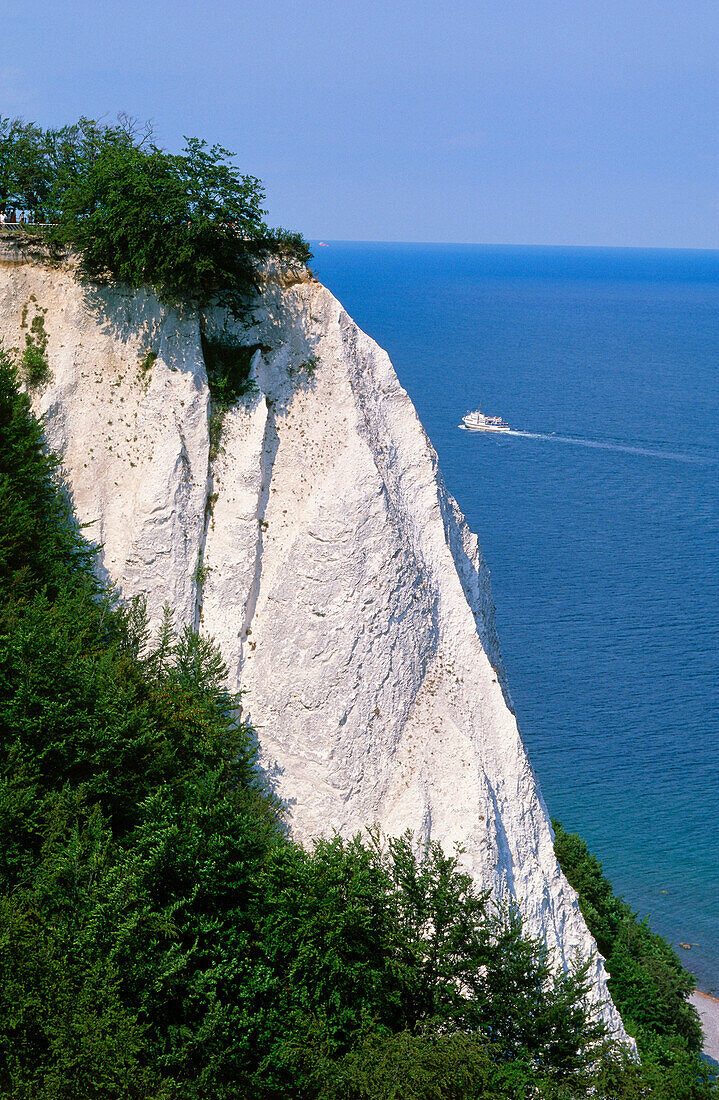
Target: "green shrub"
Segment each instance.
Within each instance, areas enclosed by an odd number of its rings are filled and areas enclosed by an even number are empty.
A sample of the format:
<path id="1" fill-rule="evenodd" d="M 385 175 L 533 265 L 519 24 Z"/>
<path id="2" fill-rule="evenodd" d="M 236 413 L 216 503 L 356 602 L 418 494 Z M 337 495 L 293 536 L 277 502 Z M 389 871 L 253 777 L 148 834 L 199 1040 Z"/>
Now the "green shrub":
<path id="1" fill-rule="evenodd" d="M 320 360 L 318 356 L 314 354 L 310 354 L 307 359 L 300 364 L 298 369 L 306 374 L 309 379 L 313 378 L 318 366 L 319 366 Z"/>
<path id="2" fill-rule="evenodd" d="M 201 587 L 206 581 L 210 575 L 212 567 L 205 564 L 201 557 L 196 567 L 193 578 L 196 584 Z"/>
<path id="3" fill-rule="evenodd" d="M 318 1100 L 409 1100 L 474 1100 L 480 1096 L 485 1100 L 494 1100 L 519 1094 L 507 1088 L 506 1072 L 496 1061 L 486 1041 L 460 1032 L 451 1035 L 414 1034 L 405 1030 L 392 1035 L 372 1029 L 345 1057 L 332 1061 L 321 1047 L 307 1047 L 311 1052 L 310 1076 L 316 1083 Z M 526 1073 L 524 1077 L 525 1085 L 537 1078 Z"/>
<path id="4" fill-rule="evenodd" d="M 43 131 L 33 123 L 25 123 L 21 120 L 0 117 L 0 210 L 10 213 L 13 209 L 30 210 L 38 213 L 46 208 L 52 187 L 52 180 L 47 157 Z"/>
<path id="5" fill-rule="evenodd" d="M 189 137 L 181 154 L 169 154 L 154 144 L 149 126 L 141 129 L 122 115 L 115 125 L 103 125 L 86 118 L 62 129 L 45 131 L 31 123 L 0 117 L 0 208 L 19 207 L 31 211 L 38 220 L 57 223 L 49 235 L 51 242 L 78 250 L 84 275 L 95 280 L 116 279 L 135 287 L 151 285 L 168 301 L 207 300 L 216 296 L 240 310 L 255 290 L 257 265 L 270 255 L 305 264 L 311 255 L 301 235 L 268 228 L 264 220 L 264 192 L 259 179 L 240 173 L 227 149 Z"/>
<path id="6" fill-rule="evenodd" d="M 138 369 L 138 375 L 141 380 L 148 379 L 154 364 L 158 357 L 158 353 L 152 350 L 148 350 L 140 361 Z"/>
<path id="7" fill-rule="evenodd" d="M 256 383 L 250 376 L 250 370 L 253 357 L 258 350 L 265 350 L 263 345 L 242 345 L 236 337 L 227 334 L 220 339 L 211 340 L 202 335 L 202 348 L 207 372 L 208 384 L 213 400 L 217 407 L 225 409 L 235 404 L 241 397 L 256 394 L 258 390 Z"/>
<path id="8" fill-rule="evenodd" d="M 582 914 L 604 957 L 609 975 L 609 989 L 629 1033 L 636 1038 L 644 1067 L 641 1082 L 651 1081 L 651 1096 L 679 1099 L 715 1096 L 716 1092 L 709 1082 L 709 1073 L 701 1058 L 703 1035 L 698 1014 L 688 999 L 695 986 L 694 978 L 683 966 L 667 941 L 652 931 L 646 919 L 640 920 L 624 899 L 615 895 L 599 861 L 590 852 L 581 837 L 565 832 L 560 823 L 554 820 L 556 854 L 563 872 L 578 894 Z M 628 1080 L 636 1071 L 625 1068 Z"/>
<path id="9" fill-rule="evenodd" d="M 45 310 L 41 310 L 34 315 L 30 324 L 30 331 L 25 334 L 25 347 L 22 352 L 20 362 L 26 382 L 31 388 L 44 384 L 50 378 L 50 372 L 47 351 L 48 338 L 44 325 Z"/>
<path id="10" fill-rule="evenodd" d="M 225 414 L 227 410 L 224 406 L 211 403 L 208 426 L 209 444 L 209 459 L 210 463 L 214 462 L 222 451 L 221 443 Z"/>
<path id="11" fill-rule="evenodd" d="M 213 463 L 221 452 L 221 438 L 226 411 L 244 397 L 251 396 L 259 392 L 256 383 L 250 376 L 251 361 L 256 351 L 264 349 L 262 345 L 242 345 L 236 338 L 226 335 L 220 340 L 211 340 L 202 335 L 202 346 L 211 398 L 209 421 L 209 459 Z"/>
<path id="12" fill-rule="evenodd" d="M 181 154 L 169 154 L 153 143 L 151 130 L 121 116 L 115 125 L 103 125 L 84 117 L 72 126 L 45 130 L 32 123 L 0 117 L 0 208 L 30 210 L 37 221 L 55 223 L 47 235 L 52 244 L 71 247 L 80 254 L 82 272 L 93 280 L 117 279 L 135 287 L 152 285 L 165 301 L 204 301 L 217 296 L 239 311 L 255 291 L 257 266 L 270 255 L 303 265 L 310 257 L 308 245 L 299 234 L 269 228 L 265 222 L 264 191 L 260 180 L 240 172 L 227 149 L 188 137 Z"/>

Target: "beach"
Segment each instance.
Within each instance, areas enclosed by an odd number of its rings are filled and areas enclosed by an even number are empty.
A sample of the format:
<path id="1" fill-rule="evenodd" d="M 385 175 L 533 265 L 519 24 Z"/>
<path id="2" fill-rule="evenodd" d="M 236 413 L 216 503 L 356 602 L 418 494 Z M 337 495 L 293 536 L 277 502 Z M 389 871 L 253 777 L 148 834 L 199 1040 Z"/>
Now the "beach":
<path id="1" fill-rule="evenodd" d="M 719 1062 L 719 999 L 697 990 L 690 996 L 690 1001 L 698 1011 L 701 1019 L 705 1037 L 704 1053 L 715 1062 Z"/>

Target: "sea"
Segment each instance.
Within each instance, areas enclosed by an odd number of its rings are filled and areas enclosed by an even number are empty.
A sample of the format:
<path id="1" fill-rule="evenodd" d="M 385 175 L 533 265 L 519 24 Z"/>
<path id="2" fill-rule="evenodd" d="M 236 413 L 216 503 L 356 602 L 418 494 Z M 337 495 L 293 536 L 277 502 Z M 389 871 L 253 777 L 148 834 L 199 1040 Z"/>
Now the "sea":
<path id="1" fill-rule="evenodd" d="M 363 329 L 388 351 L 438 454 L 444 478 L 479 539 L 491 574 L 501 646 L 520 729 L 551 815 L 585 838 L 618 892 L 670 940 L 702 990 L 719 993 L 719 252 L 702 251 L 391 244 L 314 241 L 314 270 Z M 469 432 L 459 427 L 463 414 L 475 409 L 506 418 L 513 430 L 504 436 Z"/>

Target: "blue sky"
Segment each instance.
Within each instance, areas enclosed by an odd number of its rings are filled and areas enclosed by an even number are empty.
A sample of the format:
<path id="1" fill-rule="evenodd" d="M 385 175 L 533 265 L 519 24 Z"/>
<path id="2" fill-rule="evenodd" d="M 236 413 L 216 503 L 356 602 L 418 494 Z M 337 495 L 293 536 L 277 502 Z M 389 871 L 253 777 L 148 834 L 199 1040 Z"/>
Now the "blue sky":
<path id="1" fill-rule="evenodd" d="M 719 4 L 694 0 L 483 0 L 440 3 L 361 0 L 209 0 L 203 5 L 185 0 L 71 0 L 24 0 L 6 14 L 0 63 L 0 112 L 58 126 L 83 114 L 112 117 L 120 110 L 154 121 L 158 143 L 176 149 L 184 134 L 201 135 L 235 150 L 243 170 L 265 180 L 271 221 L 301 230 L 312 238 L 503 243 L 719 247 Z"/>

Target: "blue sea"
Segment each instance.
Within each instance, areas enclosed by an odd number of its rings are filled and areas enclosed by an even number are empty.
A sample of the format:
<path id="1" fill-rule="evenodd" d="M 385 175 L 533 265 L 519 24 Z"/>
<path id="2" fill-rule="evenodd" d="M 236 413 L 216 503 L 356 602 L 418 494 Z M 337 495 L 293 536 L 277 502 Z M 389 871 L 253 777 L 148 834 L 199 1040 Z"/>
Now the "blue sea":
<path id="1" fill-rule="evenodd" d="M 446 482 L 480 539 L 492 576 L 500 640 L 520 727 L 552 816 L 584 836 L 619 892 L 671 940 L 703 990 L 719 991 L 719 365 L 719 252 L 385 244 L 331 242 L 315 249 L 314 269 L 363 329 L 387 349 L 439 455 Z M 476 407 L 509 420 L 515 434 L 495 436 L 458 430 L 461 417 Z"/>

